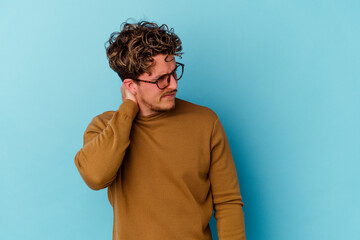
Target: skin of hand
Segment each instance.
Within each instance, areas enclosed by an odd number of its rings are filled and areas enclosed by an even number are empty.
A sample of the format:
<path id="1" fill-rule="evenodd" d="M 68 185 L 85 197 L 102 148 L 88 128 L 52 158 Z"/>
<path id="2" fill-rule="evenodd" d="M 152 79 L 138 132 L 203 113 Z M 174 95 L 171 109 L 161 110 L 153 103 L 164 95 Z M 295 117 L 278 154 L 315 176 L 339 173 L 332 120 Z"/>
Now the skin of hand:
<path id="1" fill-rule="evenodd" d="M 126 84 L 122 84 L 121 88 L 122 100 L 124 101 L 125 99 L 129 99 L 133 101 L 137 104 L 138 104 L 136 97 L 127 89 Z"/>

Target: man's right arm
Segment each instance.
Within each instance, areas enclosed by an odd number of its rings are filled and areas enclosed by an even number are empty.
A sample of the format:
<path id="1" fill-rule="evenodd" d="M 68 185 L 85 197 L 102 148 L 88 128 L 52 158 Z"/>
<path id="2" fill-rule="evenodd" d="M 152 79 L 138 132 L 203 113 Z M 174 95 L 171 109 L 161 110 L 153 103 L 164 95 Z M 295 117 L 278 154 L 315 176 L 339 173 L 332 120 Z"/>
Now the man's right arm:
<path id="1" fill-rule="evenodd" d="M 106 123 L 98 116 L 93 119 L 87 128 L 84 134 L 84 143 L 82 148 L 77 153 L 75 157 L 75 164 L 83 179 L 90 188 L 94 190 L 105 188 L 111 184 L 115 179 L 124 157 L 126 150 L 130 143 L 130 134 L 133 121 L 139 110 L 137 103 L 129 99 L 124 99 L 118 110 L 113 115 L 111 119 Z"/>

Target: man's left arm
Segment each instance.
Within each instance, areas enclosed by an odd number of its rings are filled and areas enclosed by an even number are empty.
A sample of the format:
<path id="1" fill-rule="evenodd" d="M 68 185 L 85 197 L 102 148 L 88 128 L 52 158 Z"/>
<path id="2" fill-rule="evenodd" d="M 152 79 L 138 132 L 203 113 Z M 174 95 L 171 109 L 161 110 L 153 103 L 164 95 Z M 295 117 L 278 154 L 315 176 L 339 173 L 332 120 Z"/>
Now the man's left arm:
<path id="1" fill-rule="evenodd" d="M 229 144 L 223 126 L 218 118 L 214 123 L 211 138 L 211 163 L 209 172 L 209 176 L 211 184 L 211 188 L 215 213 L 216 223 L 219 240 L 246 240 L 245 233 L 244 214 L 242 209 L 243 205 L 235 164 L 233 160 Z"/>

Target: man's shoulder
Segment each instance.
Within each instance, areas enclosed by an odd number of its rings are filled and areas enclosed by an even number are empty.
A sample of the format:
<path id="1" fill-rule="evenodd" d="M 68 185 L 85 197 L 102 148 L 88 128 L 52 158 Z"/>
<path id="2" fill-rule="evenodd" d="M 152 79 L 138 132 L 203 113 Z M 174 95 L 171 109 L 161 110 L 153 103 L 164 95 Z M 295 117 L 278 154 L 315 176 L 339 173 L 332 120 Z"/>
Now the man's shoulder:
<path id="1" fill-rule="evenodd" d="M 193 103 L 182 99 L 176 98 L 176 104 L 177 112 L 183 114 L 189 114 L 198 117 L 210 120 L 216 120 L 218 117 L 216 113 L 211 109 L 208 107 Z"/>
<path id="2" fill-rule="evenodd" d="M 113 116 L 116 111 L 114 110 L 109 110 L 104 112 L 100 114 L 99 114 L 93 118 L 98 118 L 100 120 L 105 121 L 109 121 Z"/>
<path id="3" fill-rule="evenodd" d="M 116 111 L 108 110 L 110 111 L 106 111 L 93 117 L 88 127 L 88 129 L 91 128 L 104 129 L 109 121 L 110 121 Z"/>

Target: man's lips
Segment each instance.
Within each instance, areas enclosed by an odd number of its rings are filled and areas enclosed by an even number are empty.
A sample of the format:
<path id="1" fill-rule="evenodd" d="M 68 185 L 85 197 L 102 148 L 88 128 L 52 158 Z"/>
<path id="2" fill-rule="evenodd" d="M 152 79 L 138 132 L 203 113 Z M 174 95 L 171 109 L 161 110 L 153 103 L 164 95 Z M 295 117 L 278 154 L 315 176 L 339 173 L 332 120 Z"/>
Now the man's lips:
<path id="1" fill-rule="evenodd" d="M 164 95 L 164 97 L 172 97 L 176 95 L 174 94 L 170 94 L 168 95 Z"/>

